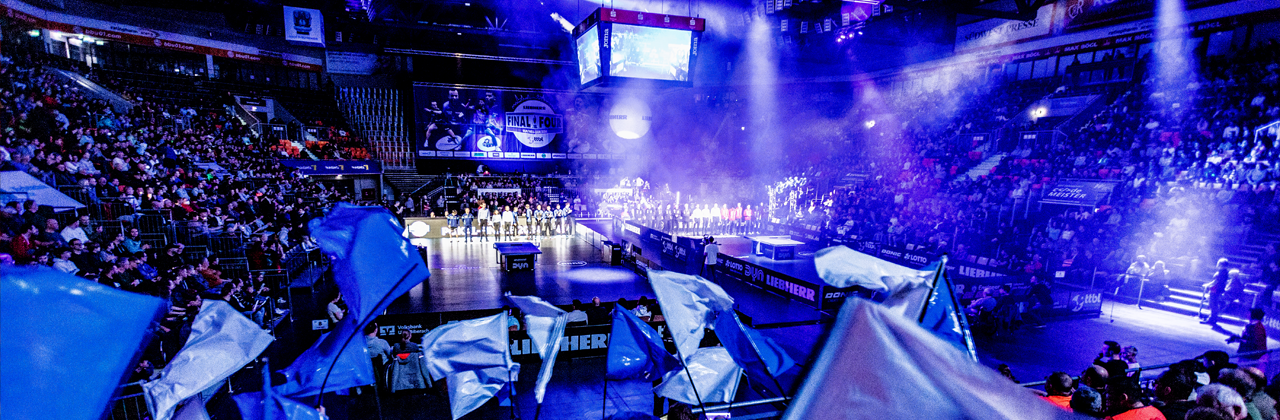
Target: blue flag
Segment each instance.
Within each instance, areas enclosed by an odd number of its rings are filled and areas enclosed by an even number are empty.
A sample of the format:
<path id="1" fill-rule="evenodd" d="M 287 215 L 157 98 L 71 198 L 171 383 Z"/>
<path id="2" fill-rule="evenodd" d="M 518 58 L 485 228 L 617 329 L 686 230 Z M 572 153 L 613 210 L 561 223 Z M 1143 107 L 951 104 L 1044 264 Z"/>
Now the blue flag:
<path id="1" fill-rule="evenodd" d="M 324 252 L 333 258 L 333 270 L 334 278 L 348 307 L 348 315 L 358 318 L 361 327 L 386 308 L 392 301 L 429 277 L 430 273 L 417 251 L 402 235 L 402 229 L 393 215 L 382 207 L 356 206 L 340 202 L 323 218 L 311 221 L 309 225 L 310 233 Z"/>
<path id="2" fill-rule="evenodd" d="M 112 396 L 118 389 L 147 338 L 151 322 L 167 308 L 159 298 L 121 291 L 54 270 L 4 266 L 0 281 L 0 363 L 4 368 L 0 373 L 0 401 L 5 419 L 24 420 L 31 419 L 94 420 L 102 418 Z"/>
<path id="3" fill-rule="evenodd" d="M 639 378 L 651 381 L 661 378 L 668 372 L 681 367 L 679 360 L 666 349 L 659 333 L 650 326 L 625 309 L 614 310 L 612 327 L 607 354 L 607 380 L 621 380 Z"/>
<path id="4" fill-rule="evenodd" d="M 965 316 L 961 311 L 961 307 L 957 301 L 945 266 L 946 256 L 936 264 L 938 272 L 933 289 L 920 316 L 919 321 L 922 327 L 970 355 L 973 360 L 977 361 L 974 343 Z"/>
<path id="5" fill-rule="evenodd" d="M 765 373 L 775 377 L 795 366 L 794 360 L 773 340 L 742 324 L 736 313 L 732 311 L 724 311 L 719 313 L 716 323 L 715 331 L 722 344 L 739 364 L 749 371 L 759 372 L 762 368 Z"/>
<path id="6" fill-rule="evenodd" d="M 269 369 L 263 368 L 264 386 L 262 392 L 256 392 L 237 394 L 232 397 L 241 411 L 243 420 L 323 420 L 328 418 L 319 413 L 317 409 L 280 395 L 270 385 L 271 377 Z"/>
<path id="7" fill-rule="evenodd" d="M 401 236 L 401 229 L 393 216 L 382 207 L 365 207 L 339 203 L 325 217 L 310 222 L 310 232 L 324 252 L 332 258 L 334 278 L 349 308 L 348 312 L 330 333 L 324 335 L 282 372 L 288 381 L 279 387 L 278 392 L 291 397 L 312 396 L 331 390 L 374 384 L 373 369 L 359 331 L 395 299 L 429 277 L 429 271 L 412 245 Z"/>

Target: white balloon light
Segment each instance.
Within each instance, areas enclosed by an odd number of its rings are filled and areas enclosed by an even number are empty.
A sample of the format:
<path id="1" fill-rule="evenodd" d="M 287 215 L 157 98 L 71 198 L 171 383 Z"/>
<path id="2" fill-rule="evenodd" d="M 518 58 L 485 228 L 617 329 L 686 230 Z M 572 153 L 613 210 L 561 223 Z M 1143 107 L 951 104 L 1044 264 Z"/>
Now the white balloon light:
<path id="1" fill-rule="evenodd" d="M 610 111 L 609 122 L 611 128 L 617 136 L 626 139 L 637 139 L 647 134 L 650 128 L 652 120 L 651 110 L 646 103 L 633 97 L 628 97 L 618 100 Z"/>

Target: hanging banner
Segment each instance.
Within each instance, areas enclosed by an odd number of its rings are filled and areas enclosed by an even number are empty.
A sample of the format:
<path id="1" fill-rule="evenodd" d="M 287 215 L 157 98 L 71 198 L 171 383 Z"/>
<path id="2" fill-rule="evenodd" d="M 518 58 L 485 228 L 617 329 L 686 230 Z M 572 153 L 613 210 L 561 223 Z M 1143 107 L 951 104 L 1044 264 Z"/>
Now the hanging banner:
<path id="1" fill-rule="evenodd" d="M 1100 181 L 1087 181 L 1065 180 L 1059 182 L 1046 192 L 1041 202 L 1048 204 L 1058 204 L 1091 207 L 1098 205 L 1111 193 L 1115 186 L 1116 182 Z"/>
<path id="2" fill-rule="evenodd" d="M 322 46 L 326 45 L 323 27 L 323 17 L 320 10 L 283 6 L 285 40 Z"/>

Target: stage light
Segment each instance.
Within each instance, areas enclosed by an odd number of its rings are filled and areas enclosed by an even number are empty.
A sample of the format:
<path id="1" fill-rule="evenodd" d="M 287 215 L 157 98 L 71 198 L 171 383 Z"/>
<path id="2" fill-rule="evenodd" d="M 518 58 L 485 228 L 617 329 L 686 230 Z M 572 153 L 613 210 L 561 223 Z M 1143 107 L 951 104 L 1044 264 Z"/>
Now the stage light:
<path id="1" fill-rule="evenodd" d="M 38 29 L 33 29 L 29 31 L 28 30 L 28 35 L 32 37 L 37 37 L 41 36 L 41 31 Z"/>
<path id="2" fill-rule="evenodd" d="M 1034 118 L 1039 118 L 1043 117 L 1048 114 L 1047 113 L 1047 108 L 1043 107 L 1038 107 L 1040 108 L 1033 109 L 1030 115 Z"/>
<path id="3" fill-rule="evenodd" d="M 869 120 L 864 122 L 864 127 L 868 129 L 872 128 L 876 125 L 876 121 L 874 120 Z"/>
<path id="4" fill-rule="evenodd" d="M 610 111 L 609 122 L 611 128 L 617 136 L 626 139 L 637 139 L 647 134 L 650 128 L 652 117 L 649 106 L 642 101 L 633 97 L 627 97 L 617 102 Z"/>

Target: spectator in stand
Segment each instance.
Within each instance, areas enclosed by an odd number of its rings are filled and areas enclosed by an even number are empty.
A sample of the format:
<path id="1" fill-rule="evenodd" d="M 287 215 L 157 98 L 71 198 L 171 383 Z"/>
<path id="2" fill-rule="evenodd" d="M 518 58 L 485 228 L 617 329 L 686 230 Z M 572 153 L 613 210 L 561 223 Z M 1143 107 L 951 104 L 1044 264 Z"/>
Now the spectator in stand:
<path id="1" fill-rule="evenodd" d="M 588 325 L 589 317 L 587 313 L 582 310 L 583 305 L 580 300 L 574 299 L 572 303 L 571 310 L 567 315 L 567 326 L 575 327 Z"/>
<path id="2" fill-rule="evenodd" d="M 72 251 L 70 248 L 60 248 L 53 251 L 52 267 L 57 270 L 70 274 L 76 274 L 81 270 L 71 261 Z"/>
<path id="3" fill-rule="evenodd" d="M 1070 402 L 1075 388 L 1073 379 L 1067 374 L 1063 372 L 1053 372 L 1046 380 L 1044 387 L 1046 395 L 1041 398 L 1067 411 L 1071 411 L 1071 407 Z"/>
<path id="4" fill-rule="evenodd" d="M 1265 375 L 1258 367 L 1249 367 L 1240 369 L 1250 375 L 1255 385 L 1255 391 L 1248 399 L 1252 401 L 1257 409 L 1261 419 L 1275 419 L 1280 418 L 1276 401 L 1273 397 L 1266 393 L 1268 386 Z"/>
<path id="5" fill-rule="evenodd" d="M 1070 402 L 1073 412 L 1099 418 L 1103 416 L 1104 402 L 1102 391 L 1106 390 L 1108 379 L 1107 371 L 1100 366 L 1095 365 L 1088 368 L 1081 374 L 1079 382 Z"/>
<path id="6" fill-rule="evenodd" d="M 1199 407 L 1205 407 L 1220 410 L 1229 415 L 1232 420 L 1243 420 L 1249 416 L 1244 399 L 1240 396 L 1238 392 L 1225 385 L 1217 383 L 1213 383 L 1199 388 L 1196 392 L 1197 396 L 1196 402 Z M 1188 412 L 1188 418 L 1191 418 L 1192 412 Z"/>
<path id="7" fill-rule="evenodd" d="M 1229 369 L 1221 372 L 1216 383 L 1224 385 L 1232 389 L 1243 399 L 1248 418 L 1253 419 L 1263 419 L 1257 407 L 1252 398 L 1259 387 L 1254 381 L 1252 375 L 1240 369 Z"/>
<path id="8" fill-rule="evenodd" d="M 1196 407 L 1196 402 L 1190 398 L 1197 384 L 1191 372 L 1171 368 L 1156 379 L 1155 387 L 1156 406 L 1167 419 L 1185 419 L 1187 412 Z"/>
<path id="9" fill-rule="evenodd" d="M 599 297 L 597 296 L 592 298 L 592 305 L 587 308 L 586 311 L 588 318 L 588 323 L 591 325 L 603 325 L 611 323 L 610 312 L 607 308 L 604 307 Z"/>
<path id="10" fill-rule="evenodd" d="M 74 239 L 78 239 L 84 242 L 88 242 L 89 239 L 84 229 L 89 223 L 89 215 L 82 215 L 68 223 L 67 227 L 64 227 L 60 233 L 64 241 L 69 243 Z"/>
<path id="11" fill-rule="evenodd" d="M 327 303 L 327 313 L 331 327 L 339 322 L 344 317 L 345 312 L 340 304 L 342 303 L 342 294 L 339 292 L 335 292 L 333 298 Z"/>
<path id="12" fill-rule="evenodd" d="M 1115 382 L 1108 386 L 1108 405 L 1114 413 L 1106 419 L 1111 420 L 1162 420 L 1166 418 L 1161 411 L 1155 407 L 1146 405 L 1143 401 L 1144 395 L 1142 389 L 1133 384 L 1127 382 Z"/>
<path id="13" fill-rule="evenodd" d="M 1103 367 L 1108 371 L 1108 375 L 1113 381 L 1127 376 L 1126 370 L 1130 367 L 1123 359 L 1124 350 L 1117 342 L 1109 340 L 1104 342 L 1104 346 L 1094 361 L 1095 365 Z"/>
<path id="14" fill-rule="evenodd" d="M 68 246 L 58 228 L 58 223 L 56 219 L 46 219 L 44 230 L 37 235 L 33 241 L 36 246 L 45 249 L 50 249 Z"/>
<path id="15" fill-rule="evenodd" d="M 10 246 L 9 250 L 15 261 L 19 265 L 29 264 L 35 257 L 35 249 L 34 238 L 38 231 L 37 227 L 33 224 L 28 223 L 19 230 L 19 233 L 10 240 Z"/>

